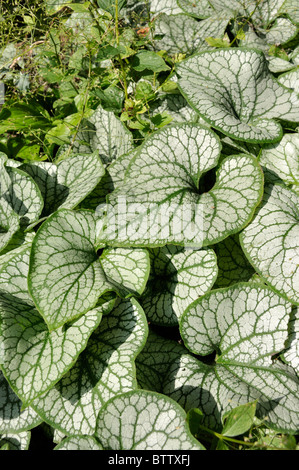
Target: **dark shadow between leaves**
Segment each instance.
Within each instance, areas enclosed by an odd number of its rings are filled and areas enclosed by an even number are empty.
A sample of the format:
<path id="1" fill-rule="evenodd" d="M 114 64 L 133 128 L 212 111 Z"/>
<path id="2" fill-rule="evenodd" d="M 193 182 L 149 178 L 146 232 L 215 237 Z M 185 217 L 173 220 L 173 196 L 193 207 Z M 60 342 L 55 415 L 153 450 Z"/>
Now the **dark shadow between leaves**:
<path id="1" fill-rule="evenodd" d="M 178 317 L 173 307 L 175 292 L 178 281 L 176 268 L 165 252 L 164 254 L 163 249 L 151 249 L 151 271 L 145 292 L 140 299 L 140 303 L 144 310 L 149 322 L 155 325 L 170 327 L 176 327 L 178 324 Z M 177 248 L 169 246 L 168 249 L 176 252 Z"/>

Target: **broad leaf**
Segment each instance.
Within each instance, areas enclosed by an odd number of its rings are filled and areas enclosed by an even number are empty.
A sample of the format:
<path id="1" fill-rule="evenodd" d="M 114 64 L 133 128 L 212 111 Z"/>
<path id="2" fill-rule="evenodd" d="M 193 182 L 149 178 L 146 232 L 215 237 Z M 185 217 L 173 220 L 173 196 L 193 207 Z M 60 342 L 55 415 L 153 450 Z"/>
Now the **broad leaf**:
<path id="1" fill-rule="evenodd" d="M 203 450 L 204 448 L 192 435 L 186 423 L 186 415 L 184 411 L 177 403 L 163 395 L 148 391 L 139 390 L 118 395 L 111 399 L 103 408 L 99 414 L 97 423 L 96 436 L 100 441 L 105 449 L 118 450 Z"/>
<path id="2" fill-rule="evenodd" d="M 26 288 L 29 263 L 29 250 L 26 246 L 23 251 L 12 257 L 0 271 L 0 334 L 1 368 L 12 389 L 23 402 L 27 406 L 38 396 L 53 386 L 67 371 L 73 364 L 82 350 L 86 347 L 87 341 L 91 334 L 97 327 L 101 320 L 103 312 L 111 307 L 109 302 L 88 312 L 66 328 L 59 328 L 52 332 L 48 330 L 47 326 L 40 314 L 35 308 Z"/>
<path id="3" fill-rule="evenodd" d="M 32 408 L 28 407 L 24 410 L 22 410 L 22 402 L 12 390 L 1 371 L 0 372 L 0 434 L 26 431 L 39 425 L 42 421 L 42 419 Z"/>
<path id="4" fill-rule="evenodd" d="M 299 193 L 299 166 L 298 162 L 299 148 L 299 135 L 297 132 L 292 134 L 285 134 L 279 143 L 271 145 L 263 146 L 259 158 L 260 164 L 265 167 L 283 180 L 285 184 L 295 191 Z"/>
<path id="5" fill-rule="evenodd" d="M 33 407 L 49 424 L 69 435 L 76 434 L 94 435 L 95 430 L 96 418 L 103 405 L 111 398 L 120 393 L 126 392 L 137 388 L 135 366 L 134 362 L 135 358 L 143 347 L 147 336 L 147 322 L 143 310 L 135 299 L 121 301 L 117 301 L 115 307 L 108 315 L 104 316 L 98 329 L 93 333 L 85 349 L 72 369 L 48 392 L 34 402 Z"/>
<path id="6" fill-rule="evenodd" d="M 175 244 L 198 247 L 215 243 L 238 231 L 249 222 L 262 195 L 263 179 L 262 171 L 255 158 L 249 155 L 234 155 L 227 158 L 218 166 L 215 184 L 210 191 L 205 190 L 205 185 L 201 183 L 203 175 L 216 166 L 220 152 L 220 144 L 215 134 L 208 129 L 197 125 L 186 124 L 172 126 L 155 133 L 141 146 L 127 169 L 123 183 L 107 198 L 107 214 L 105 226 L 98 238 L 98 242 L 105 242 L 118 246 L 159 246 L 167 244 Z"/>
<path id="7" fill-rule="evenodd" d="M 298 287 L 299 283 L 299 248 L 298 244 L 299 230 L 298 216 L 299 196 L 292 191 L 277 184 L 274 185 L 268 184 L 265 188 L 264 198 L 251 223 L 241 232 L 240 237 L 241 245 L 248 259 L 257 272 L 260 274 L 267 284 L 271 285 L 277 292 L 285 297 L 292 302 L 299 303 Z"/>
<path id="8" fill-rule="evenodd" d="M 179 77 L 178 84 L 184 96 L 197 111 L 199 115 L 214 127 L 232 138 L 249 142 L 275 142 L 281 139 L 282 129 L 276 118 L 295 122 L 299 122 L 299 96 L 294 92 L 288 90 L 276 81 L 269 72 L 266 59 L 260 51 L 230 48 L 207 52 L 202 52 L 178 64 L 177 73 Z"/>
<path id="9" fill-rule="evenodd" d="M 254 424 L 254 420 L 256 409 L 256 402 L 248 403 L 247 404 L 238 406 L 231 411 L 224 415 L 224 426 L 221 434 L 225 436 L 238 436 L 243 434 L 249 430 Z"/>
<path id="10" fill-rule="evenodd" d="M 150 250 L 151 264 L 151 275 L 148 282 L 146 290 L 141 300 L 141 304 L 150 323 L 171 326 L 176 325 L 185 310 L 191 302 L 210 290 L 214 282 L 217 275 L 217 260 L 215 254 L 212 249 L 194 250 L 186 250 L 182 248 L 173 246 L 164 247 Z"/>
<path id="11" fill-rule="evenodd" d="M 124 176 L 130 161 L 135 155 L 135 149 L 127 154 L 121 155 L 119 156 L 108 165 L 107 165 L 105 169 L 105 173 L 101 180 L 94 190 L 83 200 L 79 207 L 89 209 L 96 210 L 97 215 L 102 214 L 101 210 L 106 204 L 106 196 L 110 193 L 120 184 L 122 184 Z"/>
<path id="12" fill-rule="evenodd" d="M 99 442 L 95 438 L 91 436 L 78 436 L 74 436 L 68 437 L 62 440 L 53 450 L 57 450 L 76 451 L 80 450 L 83 451 L 88 451 L 103 450 L 103 448 Z"/>
<path id="13" fill-rule="evenodd" d="M 31 432 L 29 431 L 21 431 L 23 432 L 15 433 L 7 433 L 0 435 L 0 450 L 6 450 L 21 451 L 28 450 L 30 442 L 31 436 Z"/>
<path id="14" fill-rule="evenodd" d="M 44 200 L 44 208 L 42 214 L 43 217 L 47 216 L 59 208 L 66 208 L 73 209 L 94 189 L 104 175 L 105 171 L 100 159 L 95 153 L 91 155 L 76 155 L 60 162 L 57 165 L 49 162 L 34 162 L 22 165 L 21 169 L 30 175 L 35 181 L 39 188 Z"/>
<path id="15" fill-rule="evenodd" d="M 191 0 L 177 0 L 178 5 L 182 8 L 183 11 L 189 14 L 198 18 L 207 18 L 211 16 L 215 13 L 215 9 L 216 9 L 212 1 L 206 0 L 195 1 Z"/>
<path id="16" fill-rule="evenodd" d="M 297 0 L 285 0 L 280 10 L 280 13 L 286 13 L 291 20 L 294 24 L 299 25 L 299 11 L 298 7 Z"/>
<path id="17" fill-rule="evenodd" d="M 150 111 L 153 117 L 152 119 L 156 116 L 165 113 L 172 118 L 172 123 L 183 123 L 185 122 L 194 123 L 198 122 L 199 117 L 197 113 L 194 111 L 181 94 L 168 94 L 166 93 L 152 103 L 150 107 Z"/>
<path id="18" fill-rule="evenodd" d="M 92 115 L 79 129 L 72 147 L 73 151 L 80 153 L 88 153 L 97 152 L 104 165 L 109 163 L 119 156 L 127 153 L 133 149 L 133 138 L 131 133 L 115 115 L 112 111 L 107 111 L 99 106 Z"/>
<path id="19" fill-rule="evenodd" d="M 3 198 L 20 218 L 20 225 L 25 226 L 37 221 L 42 211 L 44 203 L 43 199 L 37 184 L 36 184 L 32 178 L 19 168 L 17 168 L 6 166 L 6 175 L 8 175 L 10 179 L 10 184 L 7 188 L 7 178 L 4 182 L 4 186 L 2 189 L 2 179 L 1 177 L 0 188 L 1 197 L 0 204 L 2 204 Z"/>
<path id="20" fill-rule="evenodd" d="M 66 6 L 69 6 L 72 2 L 72 0 L 46 0 L 45 3 L 46 8 L 46 12 L 50 15 L 52 15 L 56 13 L 60 10 Z"/>
<path id="21" fill-rule="evenodd" d="M 163 14 L 159 16 L 155 23 L 155 35 L 157 35 L 156 43 L 159 48 L 166 51 L 170 54 L 182 53 L 190 55 L 201 49 L 207 49 L 207 44 L 205 39 L 209 37 L 223 37 L 229 18 L 212 17 L 200 22 L 184 14 L 174 15 Z M 161 40 L 158 36 L 162 36 Z"/>
<path id="22" fill-rule="evenodd" d="M 288 88 L 289 88 L 299 94 L 299 68 L 294 68 L 296 69 L 286 72 L 288 73 L 283 74 L 278 77 L 278 81 L 283 85 Z"/>
<path id="23" fill-rule="evenodd" d="M 177 1 L 178 0 L 150 0 L 150 9 L 151 13 L 155 16 L 162 13 L 171 14 L 178 14 L 183 12 L 183 10 L 178 6 Z"/>
<path id="24" fill-rule="evenodd" d="M 118 251 L 106 249 L 100 259 L 96 251 L 95 244 L 97 230 L 95 216 L 89 211 L 74 211 L 66 209 L 61 209 L 49 217 L 42 225 L 35 236 L 32 246 L 28 282 L 29 291 L 38 309 L 45 320 L 50 330 L 60 327 L 65 323 L 78 317 L 94 307 L 99 297 L 109 290 L 115 291 L 122 295 L 131 295 L 142 291 L 149 273 L 148 260 L 148 253 L 144 250 L 138 250 L 122 249 Z M 132 266 L 136 269 L 136 273 L 131 273 Z"/>
<path id="25" fill-rule="evenodd" d="M 291 40 L 296 37 L 297 33 L 297 29 L 295 25 L 289 20 L 285 18 L 278 18 L 273 24 L 269 30 L 262 28 L 257 28 L 254 23 L 250 25 L 246 25 L 243 29 L 244 35 L 244 39 L 240 40 L 240 46 L 245 47 L 249 47 L 258 49 L 266 53 L 270 53 L 270 46 L 276 46 L 282 45 L 287 43 Z"/>
<path id="26" fill-rule="evenodd" d="M 20 223 L 18 215 L 15 213 L 11 207 L 4 199 L 0 198 L 0 252 L 2 252 L 9 243 L 13 236 L 20 228 Z"/>
<path id="27" fill-rule="evenodd" d="M 217 351 L 215 365 L 206 365 L 188 355 L 175 362 L 169 372 L 169 377 L 165 380 L 163 392 L 176 399 L 188 409 L 198 407 L 204 412 L 206 423 L 219 429 L 222 414 L 238 405 L 257 400 L 257 416 L 262 419 L 267 416 L 267 423 L 272 427 L 281 431 L 293 433 L 297 431 L 299 422 L 298 396 L 299 386 L 298 378 L 292 369 L 272 360 L 273 356 L 284 350 L 288 334 L 288 326 L 292 305 L 266 286 L 241 283 L 229 288 L 212 291 L 191 304 L 184 314 L 180 326 L 182 337 L 185 344 L 192 352 L 203 356 Z"/>
<path id="28" fill-rule="evenodd" d="M 0 190 L 1 190 L 0 194 L 3 194 L 8 191 L 9 187 L 11 184 L 11 180 L 9 175 L 6 169 L 5 164 L 6 164 L 8 159 L 6 155 L 2 152 L 0 152 L 0 172 L 1 178 L 0 185 L 1 183 Z"/>

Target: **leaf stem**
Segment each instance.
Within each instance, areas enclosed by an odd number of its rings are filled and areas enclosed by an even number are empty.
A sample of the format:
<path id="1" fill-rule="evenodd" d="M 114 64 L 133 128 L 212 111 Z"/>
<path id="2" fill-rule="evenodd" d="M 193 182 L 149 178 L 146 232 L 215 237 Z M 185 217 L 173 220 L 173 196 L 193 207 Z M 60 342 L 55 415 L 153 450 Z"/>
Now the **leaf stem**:
<path id="1" fill-rule="evenodd" d="M 119 46 L 119 9 L 118 0 L 115 0 L 115 37 L 117 46 Z M 118 57 L 122 75 L 122 79 L 125 95 L 125 99 L 128 99 L 128 90 L 126 77 L 126 73 L 125 71 L 123 62 L 120 53 Z"/>

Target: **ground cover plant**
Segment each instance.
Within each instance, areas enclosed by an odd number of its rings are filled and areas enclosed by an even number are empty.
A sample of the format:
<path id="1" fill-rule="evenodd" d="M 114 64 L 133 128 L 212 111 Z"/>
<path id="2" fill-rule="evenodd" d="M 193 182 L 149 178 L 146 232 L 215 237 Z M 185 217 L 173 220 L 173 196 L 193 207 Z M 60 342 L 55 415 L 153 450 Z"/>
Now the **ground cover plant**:
<path id="1" fill-rule="evenodd" d="M 299 272 L 299 18 L 296 0 L 126 0 L 85 0 L 0 1 L 0 84 L 0 446 L 1 450 L 231 450 L 298 449 L 299 425 L 298 336 Z"/>

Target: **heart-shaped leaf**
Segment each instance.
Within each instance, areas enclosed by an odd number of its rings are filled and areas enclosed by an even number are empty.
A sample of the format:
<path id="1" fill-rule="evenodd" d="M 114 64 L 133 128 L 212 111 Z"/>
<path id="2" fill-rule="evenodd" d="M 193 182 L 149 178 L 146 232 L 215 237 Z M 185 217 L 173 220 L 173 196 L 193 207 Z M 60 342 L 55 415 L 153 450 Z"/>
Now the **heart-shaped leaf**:
<path id="1" fill-rule="evenodd" d="M 122 450 L 203 450 L 204 448 L 192 435 L 186 423 L 186 415 L 184 411 L 177 403 L 163 395 L 153 392 L 141 390 L 137 390 L 118 395 L 113 398 L 104 406 L 99 414 L 97 424 L 96 435 L 105 449 Z"/>
<path id="2" fill-rule="evenodd" d="M 118 292 L 122 295 L 131 295 L 136 292 L 140 294 L 145 285 L 149 272 L 149 262 L 148 253 L 143 249 L 133 251 L 129 249 L 113 250 L 106 250 L 102 253 L 103 265 L 95 249 L 96 231 L 96 219 L 91 211 L 74 211 L 66 209 L 60 209 L 49 217 L 42 225 L 38 231 L 33 241 L 30 259 L 28 282 L 29 291 L 38 309 L 45 320 L 50 330 L 60 327 L 65 323 L 78 317 L 94 307 L 99 297 L 109 290 Z M 130 268 L 136 269 L 136 273 L 131 273 Z"/>
<path id="3" fill-rule="evenodd" d="M 257 205 L 261 199 L 263 184 L 263 177 L 261 169 L 255 158 L 249 155 L 236 155 L 225 158 L 218 167 L 215 184 L 210 191 L 201 194 L 199 187 L 203 186 L 202 192 L 206 191 L 201 177 L 217 165 L 220 152 L 220 143 L 215 134 L 208 129 L 194 124 L 182 124 L 169 127 L 153 134 L 140 148 L 128 166 L 123 184 L 107 197 L 107 216 L 103 231 L 99 233 L 98 242 L 105 242 L 118 246 L 159 246 L 169 244 L 174 244 L 199 247 L 215 243 L 239 230 L 249 222 Z"/>
<path id="4" fill-rule="evenodd" d="M 29 263 L 29 249 L 26 247 L 10 259 L 0 271 L 0 336 L 1 368 L 12 389 L 23 402 L 25 406 L 29 405 L 35 398 L 53 386 L 67 371 L 73 364 L 82 350 L 86 347 L 87 340 L 99 324 L 104 311 L 110 308 L 110 302 L 87 312 L 71 325 L 49 332 L 46 324 L 40 314 L 35 308 L 26 288 Z"/>
<path id="5" fill-rule="evenodd" d="M 229 288 L 212 291 L 191 304 L 182 317 L 180 328 L 185 345 L 195 354 L 207 355 L 217 351 L 215 365 L 208 366 L 191 357 L 176 362 L 165 381 L 164 392 L 173 397 L 180 397 L 187 407 L 198 407 L 204 412 L 210 425 L 217 426 L 224 411 L 243 403 L 258 400 L 257 415 L 261 418 L 268 416 L 268 424 L 276 429 L 294 433 L 298 429 L 299 419 L 298 398 L 299 384 L 298 379 L 293 370 L 279 363 L 274 363 L 272 357 L 284 350 L 288 334 L 288 327 L 292 305 L 267 286 L 241 283 Z M 196 382 L 196 390 L 192 389 Z"/>
<path id="6" fill-rule="evenodd" d="M 165 247 L 149 250 L 151 259 L 151 274 L 145 291 L 141 300 L 141 304 L 150 323 L 171 326 L 176 325 L 183 313 L 190 303 L 208 291 L 212 286 L 215 281 L 217 274 L 217 260 L 213 249 L 191 250 L 186 250 L 182 248 L 173 246 L 165 246 Z"/>
<path id="7" fill-rule="evenodd" d="M 118 394 L 132 390 L 137 388 L 135 365 L 134 360 L 143 347 L 146 340 L 148 328 L 146 319 L 143 310 L 135 299 L 122 301 L 118 300 L 109 315 L 104 316 L 99 327 L 92 335 L 85 350 L 80 356 L 73 368 L 48 392 L 34 402 L 33 407 L 49 424 L 69 435 L 77 434 L 93 435 L 95 431 L 96 418 L 101 408 L 109 399 Z"/>
<path id="8" fill-rule="evenodd" d="M 299 248 L 298 244 L 299 230 L 299 216 L 298 212 L 299 202 L 299 196 L 292 191 L 277 184 L 269 184 L 265 186 L 264 197 L 262 203 L 258 209 L 253 220 L 240 234 L 240 243 L 248 259 L 257 272 L 261 275 L 265 282 L 273 287 L 279 294 L 284 296 L 290 301 L 299 304 L 299 298 L 298 290 L 299 280 Z"/>
<path id="9" fill-rule="evenodd" d="M 199 115 L 214 127 L 232 138 L 249 142 L 276 142 L 282 138 L 282 129 L 280 125 L 275 119 L 282 119 L 293 122 L 299 122 L 299 96 L 294 92 L 288 90 L 276 81 L 269 72 L 266 59 L 262 52 L 248 49 L 225 48 L 210 52 L 202 52 L 178 64 L 177 73 L 179 77 L 178 84 L 184 96 L 197 111 Z"/>

